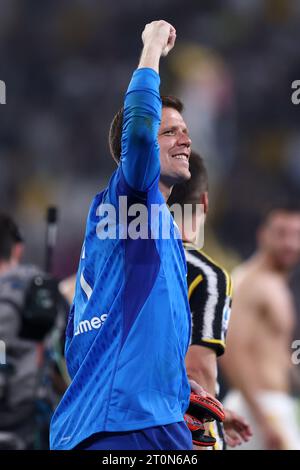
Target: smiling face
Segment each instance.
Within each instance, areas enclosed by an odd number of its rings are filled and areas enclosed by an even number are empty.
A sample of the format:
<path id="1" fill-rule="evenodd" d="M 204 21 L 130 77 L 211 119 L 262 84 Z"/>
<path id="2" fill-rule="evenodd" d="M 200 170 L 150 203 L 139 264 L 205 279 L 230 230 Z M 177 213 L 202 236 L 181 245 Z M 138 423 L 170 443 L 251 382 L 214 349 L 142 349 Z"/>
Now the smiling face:
<path id="1" fill-rule="evenodd" d="M 191 151 L 191 140 L 189 136 L 187 127 L 180 113 L 175 109 L 168 107 L 163 107 L 162 112 L 161 124 L 159 129 L 158 140 L 160 148 L 160 179 L 163 184 L 170 187 L 177 183 L 189 180 L 191 176 L 189 169 L 189 159 Z"/>

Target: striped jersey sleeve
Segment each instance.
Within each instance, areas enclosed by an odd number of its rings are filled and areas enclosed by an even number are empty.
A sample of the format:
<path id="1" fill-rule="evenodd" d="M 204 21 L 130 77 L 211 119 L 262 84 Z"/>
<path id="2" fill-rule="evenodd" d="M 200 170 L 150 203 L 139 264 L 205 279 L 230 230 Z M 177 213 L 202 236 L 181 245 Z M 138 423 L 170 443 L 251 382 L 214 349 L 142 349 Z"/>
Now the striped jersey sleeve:
<path id="1" fill-rule="evenodd" d="M 214 350 L 218 356 L 222 355 L 225 350 L 227 330 L 231 311 L 232 289 L 232 283 L 230 275 L 220 266 L 202 251 L 190 248 L 185 250 L 188 273 L 188 294 L 192 319 L 192 326 L 191 345 L 199 345 L 208 347 Z"/>

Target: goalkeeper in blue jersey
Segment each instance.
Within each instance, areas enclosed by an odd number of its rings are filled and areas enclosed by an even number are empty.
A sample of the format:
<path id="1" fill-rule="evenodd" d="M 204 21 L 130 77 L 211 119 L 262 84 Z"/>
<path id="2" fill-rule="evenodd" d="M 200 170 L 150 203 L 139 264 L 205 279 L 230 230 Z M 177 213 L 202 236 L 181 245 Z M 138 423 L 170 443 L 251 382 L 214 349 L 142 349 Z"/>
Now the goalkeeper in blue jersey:
<path id="1" fill-rule="evenodd" d="M 191 387 L 198 393 L 202 389 L 195 383 L 189 385 L 184 362 L 190 339 L 190 314 L 187 294 L 185 258 L 180 236 L 165 202 L 168 198 L 174 184 L 190 179 L 189 164 L 191 142 L 187 127 L 181 115 L 182 105 L 177 99 L 160 97 L 159 61 L 175 46 L 176 30 L 165 21 L 154 21 L 146 26 L 142 34 L 143 48 L 138 69 L 134 72 L 125 97 L 124 107 L 116 115 L 110 129 L 110 149 L 118 166 L 105 190 L 96 195 L 89 211 L 84 242 L 77 275 L 75 294 L 68 321 L 65 352 L 68 369 L 72 381 L 55 412 L 51 425 L 51 449 L 192 449 L 191 435 L 184 422 L 183 416 L 188 406 Z M 133 236 L 130 228 L 137 203 L 151 212 L 152 205 L 160 206 L 159 213 L 150 216 L 146 223 L 141 223 L 141 237 Z M 160 236 L 162 225 L 169 221 L 169 237 Z M 124 200 L 128 207 L 128 213 L 119 215 Z M 153 237 L 153 230 L 157 229 L 158 236 Z"/>

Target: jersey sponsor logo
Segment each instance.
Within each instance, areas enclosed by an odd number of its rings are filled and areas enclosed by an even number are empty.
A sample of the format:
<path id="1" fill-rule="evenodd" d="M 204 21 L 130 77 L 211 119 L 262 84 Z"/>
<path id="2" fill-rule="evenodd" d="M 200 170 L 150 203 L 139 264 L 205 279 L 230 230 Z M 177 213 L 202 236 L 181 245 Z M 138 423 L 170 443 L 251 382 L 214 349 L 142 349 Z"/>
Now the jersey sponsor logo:
<path id="1" fill-rule="evenodd" d="M 82 334 L 87 333 L 93 330 L 94 329 L 100 329 L 103 325 L 107 317 L 107 314 L 103 314 L 99 317 L 95 316 L 90 320 L 84 320 L 80 321 L 76 330 L 75 335 L 76 336 Z"/>
<path id="2" fill-rule="evenodd" d="M 229 323 L 231 312 L 231 298 L 227 296 L 226 300 L 223 313 L 222 328 L 222 339 L 224 342 L 227 334 Z"/>

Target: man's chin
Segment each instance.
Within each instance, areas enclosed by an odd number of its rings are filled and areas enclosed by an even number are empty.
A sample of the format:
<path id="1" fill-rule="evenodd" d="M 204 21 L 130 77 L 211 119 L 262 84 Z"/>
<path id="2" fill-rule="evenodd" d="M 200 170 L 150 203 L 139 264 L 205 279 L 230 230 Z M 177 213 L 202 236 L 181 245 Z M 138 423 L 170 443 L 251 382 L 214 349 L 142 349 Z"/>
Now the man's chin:
<path id="1" fill-rule="evenodd" d="M 162 174 L 160 176 L 160 181 L 167 185 L 168 186 L 173 186 L 177 184 L 183 183 L 187 181 L 191 178 L 191 174 L 189 170 L 187 169 L 184 171 L 182 171 L 175 174 L 170 175 Z"/>
<path id="2" fill-rule="evenodd" d="M 176 175 L 176 182 L 175 184 L 183 183 L 183 182 L 187 181 L 191 178 L 191 174 L 189 170 L 190 169 L 186 169 L 186 170 L 181 172 Z"/>
<path id="3" fill-rule="evenodd" d="M 182 177 L 181 182 L 187 181 L 191 178 L 191 174 L 189 170 L 188 170 L 182 174 Z"/>

